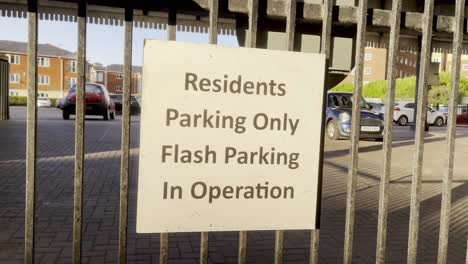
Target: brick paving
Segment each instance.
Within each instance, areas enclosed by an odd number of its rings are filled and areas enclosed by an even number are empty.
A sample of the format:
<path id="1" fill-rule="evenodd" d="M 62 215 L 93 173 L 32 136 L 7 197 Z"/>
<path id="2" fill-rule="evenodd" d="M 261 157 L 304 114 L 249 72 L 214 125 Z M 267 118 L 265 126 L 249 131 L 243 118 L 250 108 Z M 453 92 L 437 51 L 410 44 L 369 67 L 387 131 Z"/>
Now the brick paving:
<path id="1" fill-rule="evenodd" d="M 40 109 L 38 126 L 36 210 L 35 225 L 36 230 L 35 253 L 35 263 L 71 263 L 73 198 L 74 138 L 74 121 L 62 121 L 58 109 Z M 85 149 L 83 243 L 82 263 L 116 263 L 118 246 L 118 216 L 120 153 L 120 120 L 106 122 L 90 118 L 86 120 Z M 0 263 L 23 263 L 25 173 L 25 108 L 12 108 L 12 121 L 0 121 Z M 349 141 L 330 142 L 326 143 L 320 248 L 320 263 L 342 263 L 347 170 Z M 390 192 L 388 234 L 387 263 L 406 263 L 406 258 L 413 149 L 411 132 L 406 128 L 396 128 Z M 360 161 L 356 207 L 356 218 L 353 263 L 374 263 L 376 234 L 379 183 L 382 157 L 380 143 L 363 141 L 360 144 Z M 427 139 L 423 181 L 418 254 L 418 263 L 436 263 L 440 208 L 440 194 L 443 169 L 444 129 L 431 128 Z M 468 157 L 468 129 L 460 128 L 458 133 L 453 191 L 448 263 L 465 263 L 468 225 L 468 168 L 465 161 Z M 128 249 L 128 263 L 159 263 L 159 234 L 135 234 L 136 186 L 138 163 L 139 118 L 134 116 L 131 127 L 131 162 Z M 200 238 L 198 233 L 169 234 L 169 263 L 198 263 Z M 209 263 L 237 263 L 238 232 L 219 232 L 209 234 Z M 273 263 L 274 231 L 249 232 L 247 254 L 248 263 Z M 285 235 L 284 254 L 284 263 L 307 263 L 309 256 L 310 231 L 287 231 Z"/>

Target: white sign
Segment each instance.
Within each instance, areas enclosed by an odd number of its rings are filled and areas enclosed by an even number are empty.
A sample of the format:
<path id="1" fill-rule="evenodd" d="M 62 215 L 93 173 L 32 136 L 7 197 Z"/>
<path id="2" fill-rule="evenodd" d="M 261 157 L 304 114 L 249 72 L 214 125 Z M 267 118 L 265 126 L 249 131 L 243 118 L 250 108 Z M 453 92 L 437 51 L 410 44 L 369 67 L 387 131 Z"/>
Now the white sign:
<path id="1" fill-rule="evenodd" d="M 147 40 L 144 49 L 143 84 L 137 212 L 137 233 L 213 231 L 315 229 L 318 197 L 320 146 L 325 60 L 323 55 L 254 49 Z"/>

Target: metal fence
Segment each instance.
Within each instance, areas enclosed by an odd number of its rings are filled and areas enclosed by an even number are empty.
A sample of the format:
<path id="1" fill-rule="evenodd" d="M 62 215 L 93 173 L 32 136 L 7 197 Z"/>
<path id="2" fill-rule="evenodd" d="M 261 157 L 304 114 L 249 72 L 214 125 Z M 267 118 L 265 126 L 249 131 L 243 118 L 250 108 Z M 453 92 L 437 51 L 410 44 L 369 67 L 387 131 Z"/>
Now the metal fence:
<path id="1" fill-rule="evenodd" d="M 434 28 L 453 33 L 453 46 L 452 75 L 447 130 L 447 149 L 445 153 L 445 172 L 443 176 L 438 263 L 447 263 L 448 233 L 450 221 L 451 195 L 455 148 L 455 136 L 457 120 L 457 106 L 464 25 L 465 0 L 456 0 L 455 16 L 448 18 L 450 26 L 444 26 L 443 21 L 439 19 L 434 27 L 434 0 L 425 0 L 423 14 L 405 14 L 406 20 L 402 19 L 402 0 L 392 0 L 391 10 L 368 10 L 368 0 L 360 0 L 356 7 L 338 9 L 351 10 L 354 15 L 347 17 L 339 12 L 337 20 L 350 19 L 348 23 L 356 25 L 354 101 L 358 101 L 362 94 L 363 82 L 364 49 L 366 45 L 366 31 L 371 26 L 379 26 L 389 32 L 387 73 L 388 81 L 386 100 L 387 105 L 393 105 L 395 101 L 395 86 L 397 53 L 400 49 L 400 29 L 404 27 L 412 27 L 420 30 L 421 50 L 419 73 L 415 147 L 411 193 L 410 217 L 407 262 L 416 264 L 419 224 L 419 210 L 421 199 L 421 182 L 424 152 L 424 132 L 428 94 L 428 72 L 432 50 L 431 46 Z M 25 253 L 25 263 L 33 263 L 34 255 L 34 209 L 36 165 L 37 113 L 36 101 L 37 95 L 37 79 L 38 4 L 37 0 L 27 0 L 28 36 L 28 77 L 26 173 Z M 84 124 L 84 92 L 86 65 L 86 38 L 87 4 L 86 0 L 77 0 L 78 44 L 78 65 L 75 144 L 74 207 L 73 236 L 73 263 L 80 263 L 83 207 Z M 119 247 L 119 263 L 126 263 L 126 253 L 128 205 L 130 109 L 131 57 L 134 16 L 133 7 L 128 0 L 125 7 L 124 24 L 125 32 L 123 101 L 120 186 Z M 376 263 L 385 263 L 389 190 L 389 180 L 391 172 L 393 107 L 386 107 L 380 191 L 376 256 Z M 348 264 L 352 261 L 354 234 L 355 206 L 359 153 L 360 115 L 360 104 L 354 104 L 352 111 L 352 132 L 348 176 L 344 249 L 344 263 Z M 317 15 L 311 14 L 322 23 L 320 52 L 330 59 L 332 25 L 335 7 L 332 1 L 325 0 L 322 4 L 314 5 Z M 248 25 L 246 47 L 256 47 L 257 35 L 257 24 L 262 22 L 259 18 L 259 0 L 247 0 Z M 296 0 L 281 1 L 286 5 L 286 46 L 289 51 L 294 50 L 297 5 Z M 209 0 L 209 43 L 216 44 L 218 34 L 219 0 Z M 175 4 L 170 4 L 168 12 L 167 31 L 169 40 L 176 40 L 177 10 Z M 318 263 L 319 230 L 311 230 L 310 263 Z M 238 263 L 246 263 L 247 240 L 248 232 L 239 232 Z M 274 258 L 275 263 L 282 263 L 283 241 L 283 231 L 276 231 Z M 160 263 L 167 263 L 168 253 L 168 234 L 160 234 Z M 208 233 L 201 233 L 200 263 L 208 263 Z M 416 22 L 409 17 L 418 17 Z"/>

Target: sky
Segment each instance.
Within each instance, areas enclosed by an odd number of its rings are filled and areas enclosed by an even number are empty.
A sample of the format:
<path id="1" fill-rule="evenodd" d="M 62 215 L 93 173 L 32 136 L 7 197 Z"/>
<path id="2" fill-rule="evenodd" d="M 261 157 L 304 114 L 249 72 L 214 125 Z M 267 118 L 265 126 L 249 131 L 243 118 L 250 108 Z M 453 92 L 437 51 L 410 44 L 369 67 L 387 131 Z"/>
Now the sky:
<path id="1" fill-rule="evenodd" d="M 98 62 L 105 65 L 114 64 L 123 64 L 124 36 L 124 30 L 123 26 L 118 26 L 87 24 L 87 45 L 86 49 L 88 61 L 92 63 Z M 72 22 L 39 20 L 38 29 L 38 43 L 49 43 L 64 49 L 74 52 L 77 50 L 77 24 Z M 0 39 L 27 42 L 27 19 L 17 18 L 0 17 Z M 134 28 L 133 39 L 133 65 L 142 65 L 143 57 L 143 47 L 144 39 L 158 39 L 162 40 L 167 39 L 167 34 L 166 30 Z M 200 33 L 177 32 L 177 40 L 182 41 L 200 43 L 208 43 L 208 34 Z M 238 46 L 237 40 L 235 36 L 230 36 L 218 35 L 218 41 L 219 45 Z"/>

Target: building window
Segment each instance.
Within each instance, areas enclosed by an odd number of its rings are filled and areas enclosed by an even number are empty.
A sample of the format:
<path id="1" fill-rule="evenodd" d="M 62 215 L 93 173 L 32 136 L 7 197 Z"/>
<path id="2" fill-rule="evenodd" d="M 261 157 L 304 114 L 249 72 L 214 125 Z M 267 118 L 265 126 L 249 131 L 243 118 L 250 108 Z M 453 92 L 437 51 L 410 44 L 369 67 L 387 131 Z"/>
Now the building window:
<path id="1" fill-rule="evenodd" d="M 77 71 L 77 61 L 69 61 L 68 67 L 68 71 L 73 73 Z"/>
<path id="2" fill-rule="evenodd" d="M 117 91 L 121 92 L 122 90 L 122 86 L 118 85 L 120 86 L 115 86 L 116 90 Z"/>
<path id="3" fill-rule="evenodd" d="M 16 73 L 10 73 L 9 78 L 9 82 L 12 83 L 19 83 L 20 81 L 20 74 Z"/>
<path id="4" fill-rule="evenodd" d="M 38 75 L 38 84 L 41 85 L 48 85 L 49 83 L 49 76 L 45 75 Z"/>
<path id="5" fill-rule="evenodd" d="M 372 73 L 372 68 L 370 67 L 365 67 L 364 70 L 364 75 L 371 75 Z"/>
<path id="6" fill-rule="evenodd" d="M 77 78 L 69 78 L 68 87 L 70 90 L 75 84 L 76 86 L 77 80 Z"/>
<path id="7" fill-rule="evenodd" d="M 371 61 L 372 59 L 372 55 L 374 54 L 370 53 L 365 53 L 365 61 Z"/>
<path id="8" fill-rule="evenodd" d="M 41 67 L 48 67 L 50 66 L 50 62 L 49 58 L 41 57 L 40 57 L 36 60 L 38 60 L 38 66 Z"/>
<path id="9" fill-rule="evenodd" d="M 97 72 L 96 75 L 96 81 L 99 82 L 104 82 L 104 73 L 102 72 Z"/>
<path id="10" fill-rule="evenodd" d="M 468 71 L 468 64 L 463 64 L 462 67 L 463 71 Z"/>
<path id="11" fill-rule="evenodd" d="M 20 64 L 20 56 L 18 55 L 7 55 L 8 60 L 10 64 Z"/>
<path id="12" fill-rule="evenodd" d="M 117 79 L 123 79 L 123 74 L 117 74 L 116 78 L 117 76 Z"/>

